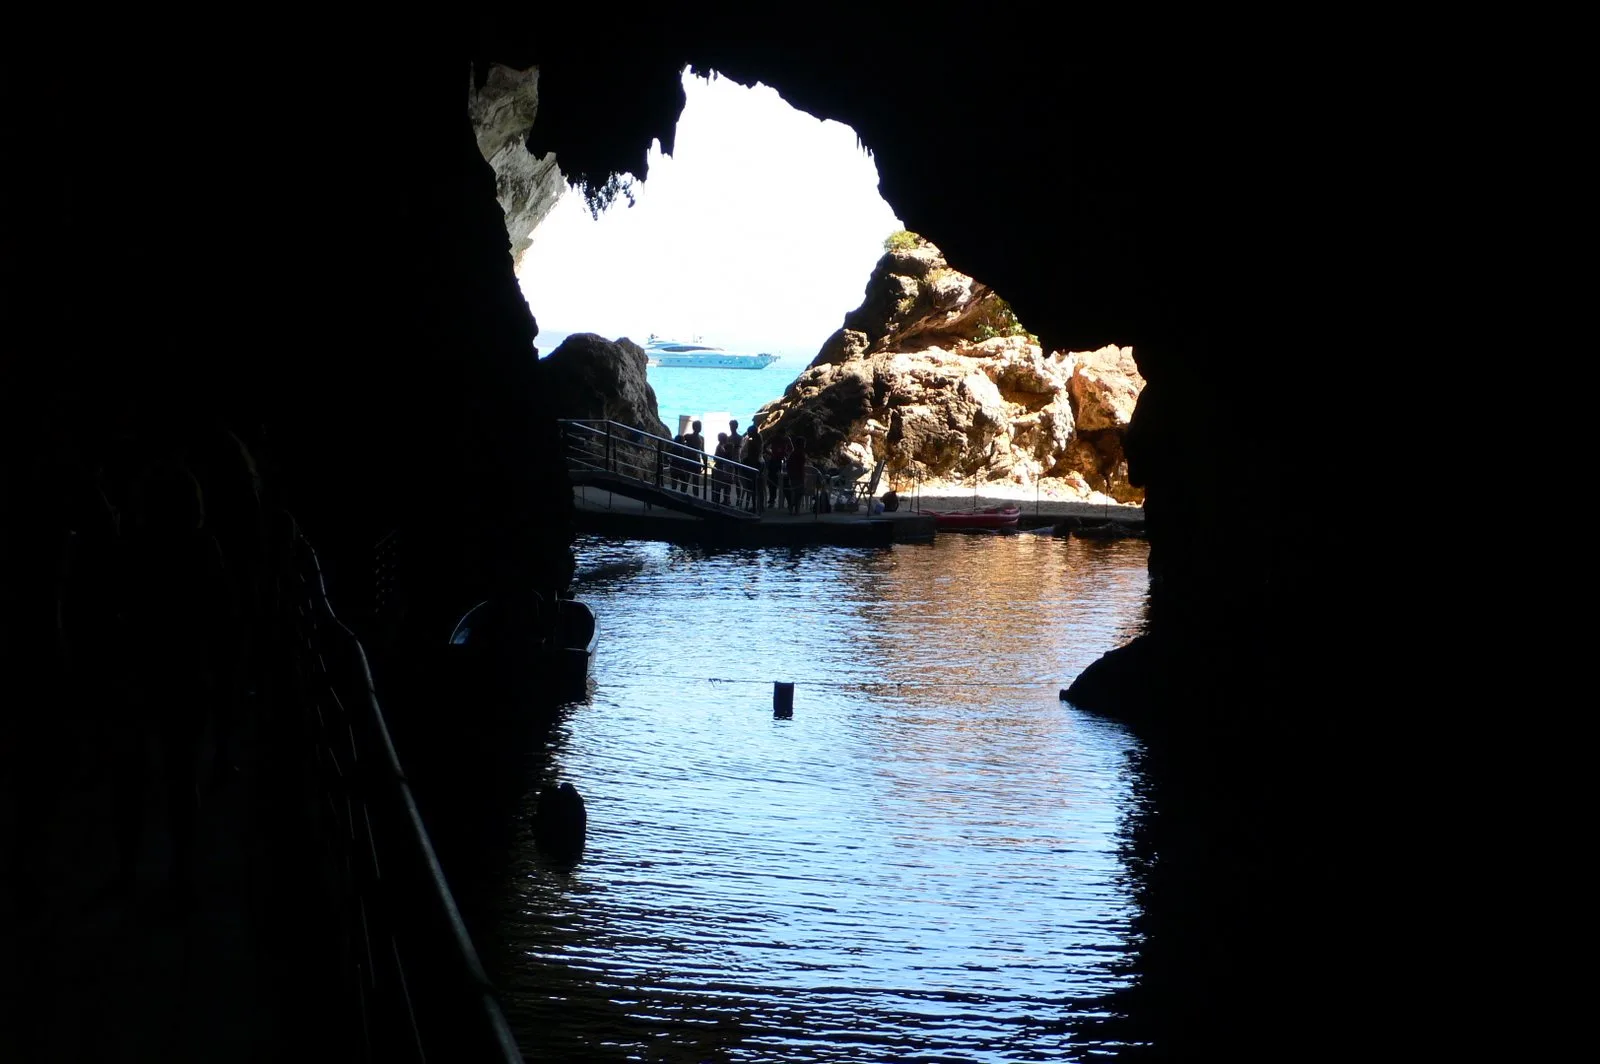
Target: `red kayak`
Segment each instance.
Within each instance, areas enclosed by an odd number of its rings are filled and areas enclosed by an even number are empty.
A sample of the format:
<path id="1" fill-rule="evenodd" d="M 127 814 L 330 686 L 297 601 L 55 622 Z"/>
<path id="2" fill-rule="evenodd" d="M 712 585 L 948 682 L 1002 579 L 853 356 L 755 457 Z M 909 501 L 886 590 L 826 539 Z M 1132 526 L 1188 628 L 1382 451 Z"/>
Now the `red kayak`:
<path id="1" fill-rule="evenodd" d="M 1020 509 L 1014 505 L 981 509 L 971 509 L 955 511 L 924 511 L 934 518 L 936 530 L 987 529 L 999 529 L 1016 527 L 1020 516 Z"/>

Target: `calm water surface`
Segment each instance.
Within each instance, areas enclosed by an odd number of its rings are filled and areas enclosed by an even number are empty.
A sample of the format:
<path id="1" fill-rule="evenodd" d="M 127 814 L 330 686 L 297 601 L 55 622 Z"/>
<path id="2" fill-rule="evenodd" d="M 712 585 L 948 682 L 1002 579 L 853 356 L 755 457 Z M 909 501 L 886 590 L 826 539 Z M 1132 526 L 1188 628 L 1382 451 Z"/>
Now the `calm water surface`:
<path id="1" fill-rule="evenodd" d="M 1119 725 L 1081 714 L 1058 701 L 1058 689 L 1141 624 L 1147 587 L 1144 541 L 1096 542 L 1027 535 L 938 537 L 937 543 L 873 551 L 835 548 L 719 552 L 642 542 L 579 541 L 579 596 L 596 607 L 602 628 L 591 699 L 566 710 L 540 776 L 573 781 L 588 800 L 590 838 L 584 859 L 570 871 L 546 865 L 529 848 L 513 880 L 504 946 L 512 953 L 503 987 L 509 1017 L 531 1059 L 792 1061 L 1027 1060 L 1072 1058 L 1071 1023 L 1124 980 L 1115 967 L 1128 948 L 1131 904 L 1116 847 L 1134 798 L 1128 761 L 1135 743 Z M 794 719 L 772 719 L 772 680 L 796 682 Z"/>

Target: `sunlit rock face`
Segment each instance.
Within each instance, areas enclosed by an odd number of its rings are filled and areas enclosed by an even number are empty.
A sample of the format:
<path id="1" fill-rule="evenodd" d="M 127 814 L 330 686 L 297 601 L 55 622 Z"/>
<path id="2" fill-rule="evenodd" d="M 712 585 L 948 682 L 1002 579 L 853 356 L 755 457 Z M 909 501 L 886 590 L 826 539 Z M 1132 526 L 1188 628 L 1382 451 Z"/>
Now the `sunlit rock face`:
<path id="1" fill-rule="evenodd" d="M 589 332 L 571 335 L 537 365 L 539 385 L 546 393 L 549 407 L 560 418 L 615 421 L 661 437 L 671 435 L 659 417 L 657 398 L 647 379 L 648 357 L 642 348 L 625 337 L 614 341 Z"/>
<path id="2" fill-rule="evenodd" d="M 925 241 L 884 254 L 867 284 L 864 299 L 785 394 L 758 414 L 764 431 L 781 435 L 801 434 L 821 453 L 866 467 L 884 458 L 890 482 L 976 478 L 1030 485 L 1050 477 L 1080 495 L 1099 490 L 1126 502 L 1142 501 L 1144 491 L 1130 484 L 1121 442 L 1144 384 L 1128 348 L 1111 345 L 1092 352 L 1048 352 L 1016 323 L 1006 303 L 987 286 L 950 267 L 937 247 Z"/>
<path id="3" fill-rule="evenodd" d="M 552 152 L 537 156 L 526 150 L 527 137 L 538 113 L 538 67 L 518 71 L 500 64 L 489 64 L 483 86 L 471 89 L 468 108 L 480 153 L 493 168 L 496 178 L 496 196 L 505 215 L 513 262 L 517 263 L 530 244 L 530 234 L 555 205 L 566 185 Z"/>

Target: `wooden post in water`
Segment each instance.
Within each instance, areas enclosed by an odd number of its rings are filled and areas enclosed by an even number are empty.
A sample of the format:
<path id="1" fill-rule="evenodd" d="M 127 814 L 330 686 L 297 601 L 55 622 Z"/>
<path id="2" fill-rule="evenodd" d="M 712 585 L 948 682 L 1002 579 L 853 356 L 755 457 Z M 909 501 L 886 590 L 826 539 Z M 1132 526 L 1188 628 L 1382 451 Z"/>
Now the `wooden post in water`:
<path id="1" fill-rule="evenodd" d="M 793 706 L 794 684 L 790 682 L 774 682 L 773 711 L 775 719 L 790 719 L 793 715 Z"/>

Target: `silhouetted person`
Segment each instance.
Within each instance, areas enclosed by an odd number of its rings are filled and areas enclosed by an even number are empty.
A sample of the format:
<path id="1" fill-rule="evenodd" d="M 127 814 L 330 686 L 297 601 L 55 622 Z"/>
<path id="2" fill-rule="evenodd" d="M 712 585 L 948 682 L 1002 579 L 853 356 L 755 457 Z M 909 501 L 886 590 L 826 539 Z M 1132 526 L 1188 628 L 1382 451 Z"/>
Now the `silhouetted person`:
<path id="1" fill-rule="evenodd" d="M 705 439 L 702 433 L 702 421 L 696 420 L 692 422 L 692 431 L 684 437 L 684 444 L 694 452 L 686 458 L 689 464 L 689 478 L 693 493 L 697 496 L 702 495 L 702 483 L 704 479 L 706 458 L 705 451 Z"/>
<path id="2" fill-rule="evenodd" d="M 739 422 L 731 419 L 728 424 L 726 459 L 733 462 L 738 462 L 742 444 L 742 436 L 739 430 Z M 727 481 L 724 489 L 725 501 L 728 505 L 737 505 L 738 479 L 730 467 L 727 471 Z"/>
<path id="3" fill-rule="evenodd" d="M 669 449 L 670 456 L 669 461 L 672 489 L 679 491 L 687 491 L 690 472 L 689 463 L 682 448 L 686 445 L 688 433 L 679 433 L 673 437 L 673 443 L 680 446 Z"/>
<path id="4" fill-rule="evenodd" d="M 759 512 L 762 508 L 765 493 L 761 483 L 763 459 L 762 440 L 756 427 L 753 424 L 745 434 L 740 459 L 740 463 L 751 468 L 742 472 L 741 483 L 744 505 L 751 506 Z"/>
<path id="5" fill-rule="evenodd" d="M 799 514 L 801 500 L 804 492 L 807 462 L 806 447 L 803 437 L 795 436 L 791 438 L 791 450 L 786 461 L 786 483 L 790 515 Z"/>
<path id="6" fill-rule="evenodd" d="M 733 505 L 732 494 L 734 487 L 733 467 L 731 463 L 736 461 L 737 437 L 731 437 L 725 433 L 719 433 L 715 454 L 717 461 L 713 474 L 713 501 L 726 505 Z"/>
<path id="7" fill-rule="evenodd" d="M 171 886 L 180 904 L 192 899 L 197 765 L 200 744 L 209 718 L 223 697 L 237 652 L 236 605 L 219 545 L 205 526 L 204 498 L 198 483 L 185 465 L 159 460 L 144 468 L 132 488 L 133 520 L 123 556 L 123 630 L 134 713 L 153 729 L 158 739 L 171 843 Z M 143 842 L 142 764 L 131 758 L 121 766 L 120 843 L 123 881 L 131 880 Z"/>
<path id="8" fill-rule="evenodd" d="M 725 464 L 728 477 L 728 502 L 730 506 L 740 506 L 743 482 L 743 478 L 737 467 L 742 455 L 742 437 L 728 440 Z"/>
<path id="9" fill-rule="evenodd" d="M 772 442 L 767 448 L 767 455 L 765 464 L 767 484 L 767 507 L 773 509 L 777 507 L 783 485 L 786 463 L 790 447 L 788 439 L 780 437 Z"/>

